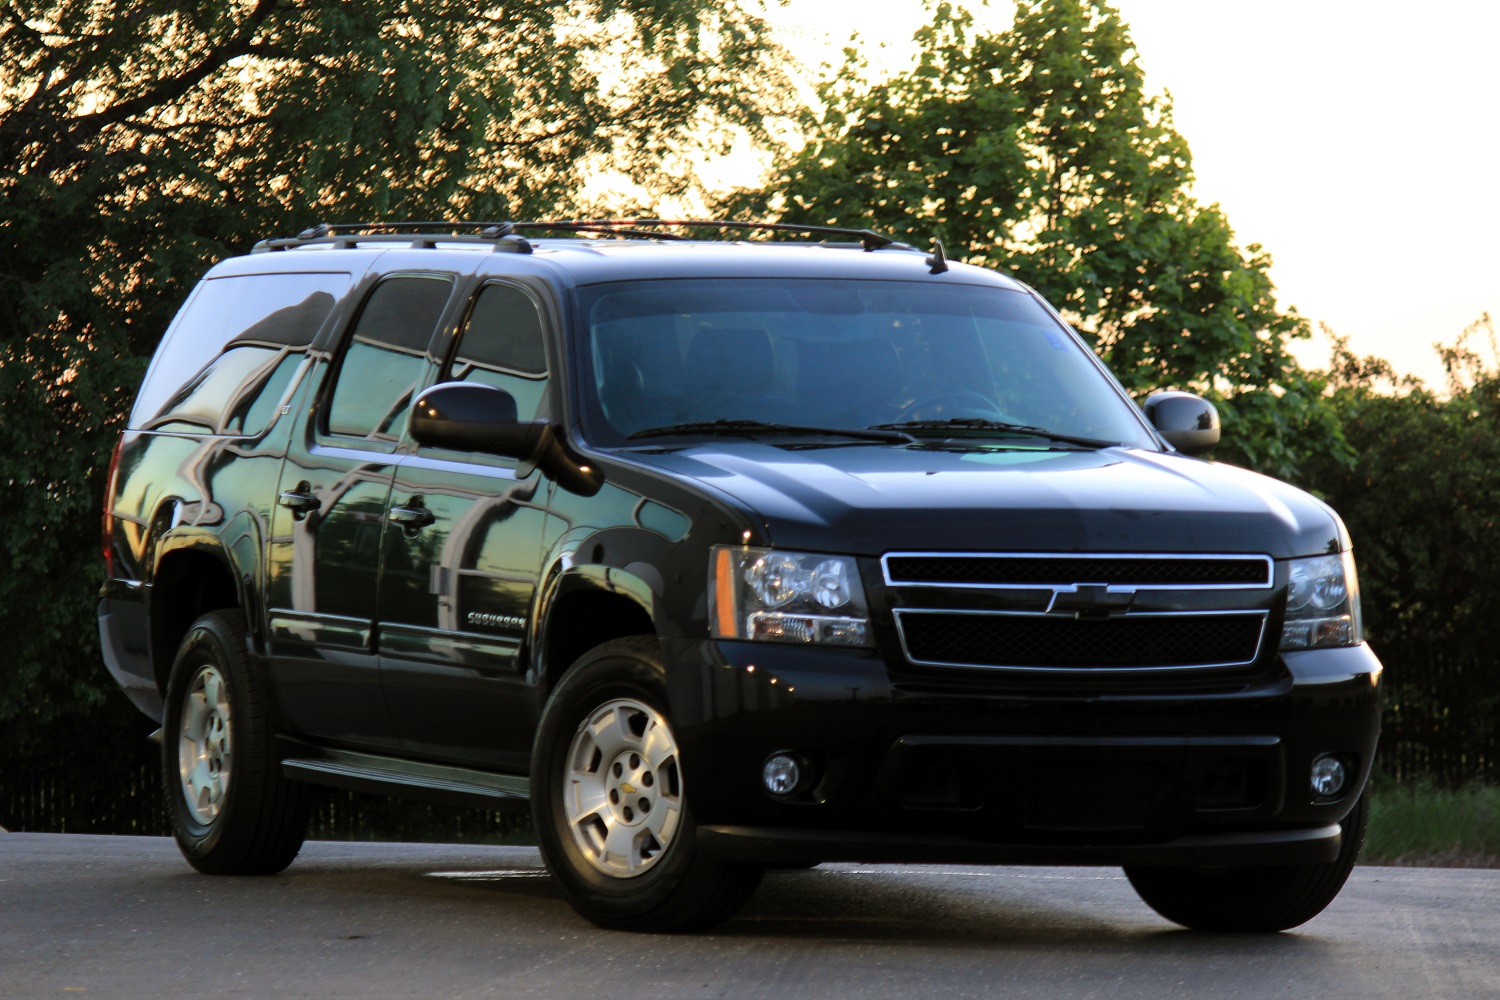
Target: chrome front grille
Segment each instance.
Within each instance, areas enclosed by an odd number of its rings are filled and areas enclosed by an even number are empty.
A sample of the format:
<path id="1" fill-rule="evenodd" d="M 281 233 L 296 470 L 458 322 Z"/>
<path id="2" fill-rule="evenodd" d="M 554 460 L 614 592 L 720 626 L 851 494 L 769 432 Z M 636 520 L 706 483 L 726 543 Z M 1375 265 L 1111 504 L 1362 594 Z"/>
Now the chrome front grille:
<path id="1" fill-rule="evenodd" d="M 894 619 L 907 660 L 916 666 L 1083 673 L 1245 668 L 1259 660 L 1266 634 L 1275 563 L 1266 555 L 1038 553 L 915 553 L 891 553 L 881 559 L 885 580 L 892 589 Z"/>
<path id="2" fill-rule="evenodd" d="M 895 613 L 908 658 L 914 663 L 941 666 L 1009 668 L 1022 670 L 1097 669 L 1157 670 L 1241 666 L 1250 665 L 1257 657 L 1267 617 L 1264 612 L 1127 614 L 1105 619 L 1083 619 L 1047 614 L 921 611 L 906 610 Z"/>
<path id="3" fill-rule="evenodd" d="M 1012 588 L 1046 588 L 1098 584 L 1144 589 L 1269 588 L 1274 575 L 1271 558 L 1259 555 L 1054 554 L 1046 553 L 991 554 L 979 553 L 892 553 L 882 559 L 886 583 L 897 586 Z"/>

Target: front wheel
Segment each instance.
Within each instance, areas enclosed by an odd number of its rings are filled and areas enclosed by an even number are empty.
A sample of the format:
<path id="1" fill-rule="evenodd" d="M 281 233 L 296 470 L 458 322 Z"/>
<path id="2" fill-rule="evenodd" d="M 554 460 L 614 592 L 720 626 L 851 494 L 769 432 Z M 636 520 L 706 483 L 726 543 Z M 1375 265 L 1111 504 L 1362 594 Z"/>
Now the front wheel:
<path id="1" fill-rule="evenodd" d="M 167 810 L 178 846 L 193 868 L 209 874 L 272 874 L 286 868 L 301 849 L 308 821 L 309 795 L 306 786 L 284 779 L 272 744 L 273 734 L 262 690 L 252 662 L 243 619 L 238 611 L 218 610 L 197 618 L 183 639 L 168 682 L 163 728 L 162 761 Z"/>
<path id="2" fill-rule="evenodd" d="M 1336 858 L 1327 863 L 1279 866 L 1249 866 L 1221 869 L 1201 869 L 1182 867 L 1127 866 L 1124 871 L 1141 898 L 1162 917 L 1189 928 L 1206 931 L 1271 933 L 1290 929 L 1316 917 L 1338 894 L 1352 870 L 1364 837 L 1368 812 L 1368 792 L 1362 795 L 1343 822 L 1340 849 Z"/>
<path id="3" fill-rule="evenodd" d="M 731 916 L 752 894 L 762 874 L 758 867 L 717 862 L 701 856 L 696 847 L 680 747 L 668 717 L 659 644 L 654 638 L 636 637 L 602 644 L 580 658 L 559 683 L 543 713 L 532 757 L 531 797 L 533 816 L 543 857 L 573 908 L 601 927 L 646 931 L 676 931 L 704 928 Z"/>

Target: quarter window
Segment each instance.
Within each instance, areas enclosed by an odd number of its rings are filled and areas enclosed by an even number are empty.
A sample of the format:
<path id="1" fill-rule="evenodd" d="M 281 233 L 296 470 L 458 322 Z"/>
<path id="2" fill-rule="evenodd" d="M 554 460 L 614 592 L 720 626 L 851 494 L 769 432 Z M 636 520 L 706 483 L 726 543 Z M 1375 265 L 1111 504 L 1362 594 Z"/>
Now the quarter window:
<path id="1" fill-rule="evenodd" d="M 305 352 L 350 281 L 345 273 L 301 273 L 233 276 L 205 280 L 175 322 L 143 386 L 132 414 L 131 425 L 139 428 L 254 435 L 266 429 Z"/>

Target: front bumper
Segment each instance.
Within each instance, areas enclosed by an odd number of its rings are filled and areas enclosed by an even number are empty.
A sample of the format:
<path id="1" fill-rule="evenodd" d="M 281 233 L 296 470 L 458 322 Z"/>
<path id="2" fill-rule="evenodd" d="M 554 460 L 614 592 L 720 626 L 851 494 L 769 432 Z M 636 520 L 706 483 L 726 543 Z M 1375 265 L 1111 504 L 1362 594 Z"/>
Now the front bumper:
<path id="1" fill-rule="evenodd" d="M 722 860 L 763 864 L 813 864 L 828 860 L 873 863 L 912 863 L 1117 866 L 1132 865 L 1197 866 L 1280 865 L 1325 863 L 1336 859 L 1341 843 L 1341 827 L 1336 824 L 1316 828 L 1188 835 L 1160 842 L 1129 844 L 986 843 L 942 834 L 883 833 L 858 830 L 838 831 L 791 830 L 777 827 L 699 826 L 698 841 L 700 848 Z"/>
<path id="2" fill-rule="evenodd" d="M 1282 654 L 1272 671 L 1230 684 L 1171 684 L 1089 691 L 1083 687 L 1022 688 L 994 675 L 959 686 L 896 680 L 879 654 L 743 642 L 666 642 L 672 713 L 683 750 L 685 782 L 703 849 L 726 859 L 767 862 L 856 861 L 1084 864 L 1299 864 L 1332 860 L 1339 848 L 1339 825 L 1365 786 L 1378 737 L 1380 664 L 1367 646 Z M 788 798 L 773 797 L 761 787 L 761 766 L 778 751 L 798 756 L 813 776 Z M 1318 801 L 1307 782 L 1313 759 L 1329 752 L 1347 760 L 1352 776 L 1337 800 Z"/>

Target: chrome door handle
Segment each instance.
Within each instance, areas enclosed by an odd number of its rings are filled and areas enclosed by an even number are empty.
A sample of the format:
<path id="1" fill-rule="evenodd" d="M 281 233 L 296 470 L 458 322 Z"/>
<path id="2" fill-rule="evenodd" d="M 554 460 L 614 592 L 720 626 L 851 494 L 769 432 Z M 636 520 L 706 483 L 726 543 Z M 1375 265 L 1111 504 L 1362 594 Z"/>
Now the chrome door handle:
<path id="1" fill-rule="evenodd" d="M 388 519 L 401 526 L 408 537 L 414 537 L 423 528 L 435 523 L 437 517 L 426 507 L 421 495 L 412 497 L 406 505 L 393 506 L 388 513 Z"/>
<path id="2" fill-rule="evenodd" d="M 316 511 L 321 507 L 321 502 L 311 491 L 310 484 L 306 481 L 302 481 L 293 489 L 280 492 L 278 501 L 280 505 L 291 510 L 295 521 L 302 521 L 311 513 Z"/>

